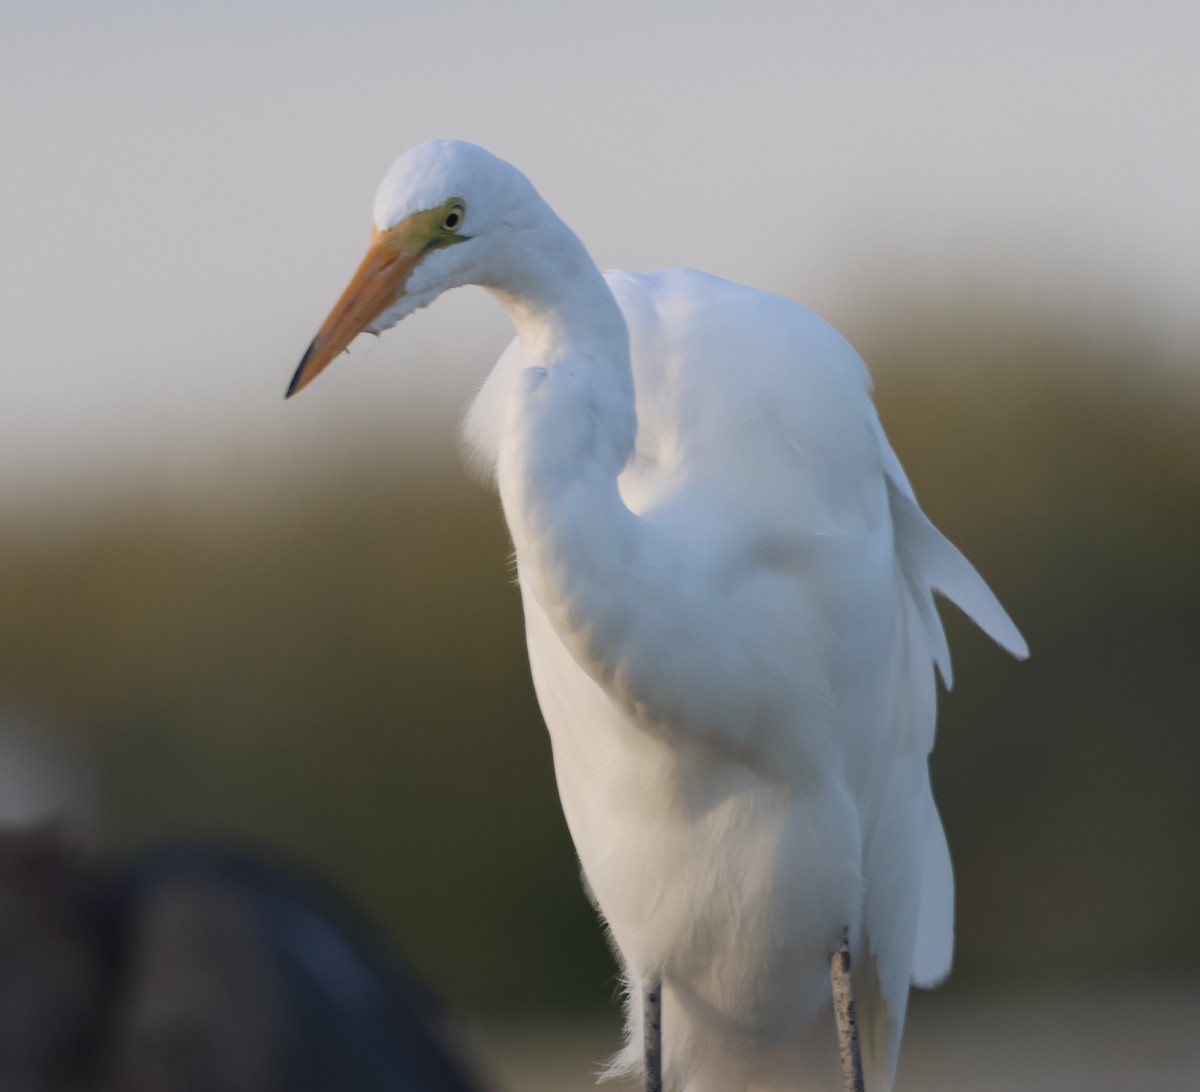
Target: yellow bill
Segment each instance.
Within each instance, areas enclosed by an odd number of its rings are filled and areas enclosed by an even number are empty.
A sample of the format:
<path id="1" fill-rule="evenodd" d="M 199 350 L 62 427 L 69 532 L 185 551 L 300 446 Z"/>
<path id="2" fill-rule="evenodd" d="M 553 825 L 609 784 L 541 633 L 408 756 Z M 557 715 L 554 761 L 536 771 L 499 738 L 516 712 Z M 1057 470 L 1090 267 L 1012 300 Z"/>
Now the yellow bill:
<path id="1" fill-rule="evenodd" d="M 413 214 L 396 226 L 385 231 L 374 228 L 371 245 L 361 264 L 304 355 L 289 385 L 287 398 L 304 388 L 360 333 L 402 296 L 409 275 L 430 251 L 466 241 L 467 237 L 459 233 L 466 211 L 465 202 L 453 197 L 442 206 Z"/>
<path id="2" fill-rule="evenodd" d="M 366 255 L 340 298 L 323 323 L 302 359 L 289 385 L 286 397 L 290 397 L 306 386 L 374 320 L 397 300 L 409 275 L 423 254 L 405 254 L 394 237 L 376 231 Z"/>

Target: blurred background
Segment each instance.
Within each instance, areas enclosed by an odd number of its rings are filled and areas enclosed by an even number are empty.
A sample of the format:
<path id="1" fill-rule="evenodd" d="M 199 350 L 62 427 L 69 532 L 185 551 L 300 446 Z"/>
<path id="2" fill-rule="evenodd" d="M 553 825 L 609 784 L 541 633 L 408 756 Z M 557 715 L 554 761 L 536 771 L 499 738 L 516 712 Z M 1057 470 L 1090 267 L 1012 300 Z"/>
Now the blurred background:
<path id="1" fill-rule="evenodd" d="M 839 326 L 872 367 L 883 421 L 928 513 L 978 566 L 1029 638 L 1032 660 L 1016 665 L 951 616 L 957 689 L 944 698 L 933 774 L 958 876 L 958 949 L 952 982 L 915 1003 L 898 1088 L 1115 1088 L 1200 1080 L 1200 935 L 1198 666 L 1200 662 L 1200 284 L 1198 8 L 1192 3 L 635 4 L 312 2 L 47 4 L 8 0 L 0 10 L 0 129 L 5 135 L 0 265 L 0 822 L 61 813 L 88 849 L 118 855 L 181 837 L 237 837 L 304 861 L 343 889 L 470 1029 L 481 1064 L 503 1088 L 583 1088 L 618 1040 L 615 967 L 580 886 L 525 661 L 520 614 L 497 500 L 460 470 L 455 429 L 463 407 L 510 335 L 500 309 L 482 292 L 455 293 L 377 342 L 359 342 L 304 399 L 281 400 L 295 363 L 362 254 L 375 185 L 398 153 L 431 136 L 470 138 L 522 167 L 605 267 L 694 266 L 796 298 Z"/>

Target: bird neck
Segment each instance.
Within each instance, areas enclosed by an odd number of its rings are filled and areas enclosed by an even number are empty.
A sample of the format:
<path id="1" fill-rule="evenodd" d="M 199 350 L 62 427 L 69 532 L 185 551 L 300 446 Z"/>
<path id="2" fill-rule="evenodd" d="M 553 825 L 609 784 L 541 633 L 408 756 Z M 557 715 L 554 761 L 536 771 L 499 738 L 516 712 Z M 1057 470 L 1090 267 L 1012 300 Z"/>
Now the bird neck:
<path id="1" fill-rule="evenodd" d="M 509 312 L 523 350 L 525 373 L 517 388 L 504 436 L 524 453 L 526 470 L 530 459 L 545 458 L 553 462 L 564 479 L 597 470 L 614 482 L 633 451 L 636 429 L 629 335 L 622 312 L 604 278 L 577 236 L 546 206 L 544 219 L 515 238 L 503 276 L 487 286 Z M 576 437 L 574 442 L 562 434 L 566 429 Z M 578 442 L 587 436 L 591 445 Z"/>
<path id="2" fill-rule="evenodd" d="M 527 366 L 544 368 L 587 358 L 617 371 L 629 369 L 628 333 L 623 316 L 600 271 L 577 236 L 547 206 L 545 219 L 515 237 L 503 275 L 487 286 L 508 311 L 523 349 Z"/>
<path id="3" fill-rule="evenodd" d="M 632 454 L 637 431 L 628 331 L 620 307 L 580 241 L 555 217 L 537 235 L 528 232 L 515 251 L 502 284 L 489 286 L 511 315 L 524 351 L 525 367 L 510 388 L 498 447 L 497 476 L 502 503 L 515 546 L 521 583 L 537 598 L 566 641 L 577 646 L 581 660 L 606 660 L 613 628 L 622 629 L 626 620 L 612 615 L 618 603 L 612 592 L 625 575 L 624 566 L 636 548 L 640 522 L 622 502 L 616 480 Z"/>

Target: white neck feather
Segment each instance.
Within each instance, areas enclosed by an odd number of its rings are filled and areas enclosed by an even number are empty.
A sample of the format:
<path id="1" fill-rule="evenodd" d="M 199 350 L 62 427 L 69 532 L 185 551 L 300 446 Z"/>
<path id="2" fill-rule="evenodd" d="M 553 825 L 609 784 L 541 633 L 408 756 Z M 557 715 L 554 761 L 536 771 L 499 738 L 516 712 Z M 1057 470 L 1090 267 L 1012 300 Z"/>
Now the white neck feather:
<path id="1" fill-rule="evenodd" d="M 514 236 L 501 270 L 492 277 L 487 285 L 511 316 L 529 366 L 543 367 L 580 357 L 607 357 L 614 366 L 628 370 L 629 349 L 627 328 L 619 308 L 596 265 L 577 236 L 546 207 L 546 217 L 535 226 Z"/>
<path id="2" fill-rule="evenodd" d="M 640 541 L 641 523 L 622 502 L 616 483 L 633 450 L 637 428 L 627 326 L 615 299 L 580 240 L 551 213 L 537 227 L 518 235 L 501 271 L 487 285 L 510 313 L 523 348 L 526 366 L 509 391 L 498 447 L 497 478 L 504 510 L 515 545 L 522 584 L 533 593 L 575 653 L 602 673 L 635 603 L 613 591 L 628 579 L 628 564 Z"/>

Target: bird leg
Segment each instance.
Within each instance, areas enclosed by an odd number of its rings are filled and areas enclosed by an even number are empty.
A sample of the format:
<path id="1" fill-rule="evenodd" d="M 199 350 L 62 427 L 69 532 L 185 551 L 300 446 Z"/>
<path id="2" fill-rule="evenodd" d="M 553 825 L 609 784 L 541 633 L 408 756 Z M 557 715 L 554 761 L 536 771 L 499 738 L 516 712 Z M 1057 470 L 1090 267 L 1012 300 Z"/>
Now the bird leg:
<path id="1" fill-rule="evenodd" d="M 644 987 L 643 1002 L 643 1028 L 644 1048 L 645 1092 L 662 1092 L 663 1087 L 662 1064 L 662 1032 L 661 1023 L 662 1001 L 662 984 L 660 978 L 654 978 Z"/>
<path id="2" fill-rule="evenodd" d="M 845 1092 L 864 1092 L 864 1079 L 861 1059 L 857 1019 L 851 984 L 851 971 L 847 929 L 843 931 L 841 944 L 831 957 L 831 978 L 834 1009 Z"/>

